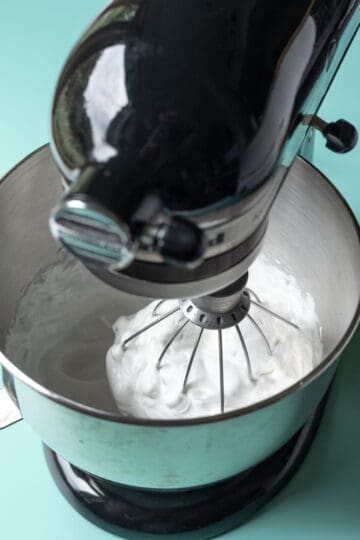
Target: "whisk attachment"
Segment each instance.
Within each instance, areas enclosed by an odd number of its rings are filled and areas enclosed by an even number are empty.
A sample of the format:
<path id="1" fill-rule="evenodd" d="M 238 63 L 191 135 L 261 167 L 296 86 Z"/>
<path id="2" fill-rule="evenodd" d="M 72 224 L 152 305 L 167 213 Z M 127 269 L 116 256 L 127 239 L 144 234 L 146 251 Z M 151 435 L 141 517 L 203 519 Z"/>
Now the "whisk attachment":
<path id="1" fill-rule="evenodd" d="M 223 330 L 233 327 L 239 338 L 246 362 L 248 377 L 251 383 L 255 384 L 257 380 L 254 375 L 250 355 L 240 325 L 243 320 L 247 318 L 261 337 L 268 355 L 272 356 L 273 352 L 269 341 L 259 323 L 249 312 L 252 306 L 261 310 L 266 314 L 279 320 L 295 329 L 300 330 L 296 324 L 265 306 L 258 295 L 252 290 L 246 287 L 247 283 L 247 274 L 236 283 L 220 292 L 208 296 L 192 299 L 185 299 L 179 300 L 178 305 L 163 314 L 160 313 L 160 308 L 169 300 L 161 300 L 155 306 L 152 312 L 152 321 L 141 329 L 131 335 L 123 341 L 122 346 L 124 350 L 129 343 L 148 330 L 181 310 L 182 316 L 180 326 L 170 338 L 161 353 L 157 362 L 157 369 L 162 368 L 164 357 L 180 334 L 184 331 L 189 323 L 194 324 L 200 328 L 190 356 L 183 382 L 182 389 L 185 394 L 187 390 L 192 368 L 199 348 L 202 337 L 205 331 L 217 331 L 218 337 L 219 381 L 220 395 L 220 411 L 224 414 L 225 406 L 225 379 L 223 341 Z"/>

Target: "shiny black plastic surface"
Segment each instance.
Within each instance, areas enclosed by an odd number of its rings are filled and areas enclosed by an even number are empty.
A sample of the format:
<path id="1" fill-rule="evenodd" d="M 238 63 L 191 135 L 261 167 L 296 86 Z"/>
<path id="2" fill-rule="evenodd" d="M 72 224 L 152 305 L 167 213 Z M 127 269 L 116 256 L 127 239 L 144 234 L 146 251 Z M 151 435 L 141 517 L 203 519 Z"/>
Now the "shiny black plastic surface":
<path id="1" fill-rule="evenodd" d="M 56 94 L 53 112 L 53 145 L 61 168 L 69 182 L 81 178 L 78 186 L 128 223 L 145 194 L 155 194 L 168 210 L 178 212 L 198 211 L 249 193 L 264 182 L 276 164 L 287 136 L 296 121 L 300 107 L 326 63 L 332 36 L 336 31 L 347 8 L 353 3 L 349 0 L 299 0 L 295 2 L 259 0 L 170 0 L 115 1 L 100 15 L 80 41 L 64 69 Z M 91 182 L 84 185 L 81 179 L 93 165 Z"/>
<path id="2" fill-rule="evenodd" d="M 356 145 L 358 141 L 358 133 L 355 127 L 350 123 L 342 119 L 327 125 L 326 129 L 324 131 L 324 135 L 327 142 L 326 147 L 333 151 L 337 153 L 346 153 L 352 150 Z"/>

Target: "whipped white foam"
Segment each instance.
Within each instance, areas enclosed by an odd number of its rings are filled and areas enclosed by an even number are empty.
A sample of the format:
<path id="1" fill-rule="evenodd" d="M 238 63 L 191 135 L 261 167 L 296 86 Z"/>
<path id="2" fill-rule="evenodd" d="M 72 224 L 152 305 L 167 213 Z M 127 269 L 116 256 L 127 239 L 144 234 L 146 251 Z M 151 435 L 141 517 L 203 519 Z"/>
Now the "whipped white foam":
<path id="1" fill-rule="evenodd" d="M 189 323 L 175 340 L 164 356 L 161 369 L 157 370 L 157 362 L 165 346 L 184 320 L 180 311 L 135 338 L 124 351 L 121 344 L 128 337 L 153 320 L 152 311 L 157 302 L 153 302 L 134 315 L 119 318 L 114 325 L 115 342 L 108 352 L 106 361 L 108 380 L 120 413 L 130 416 L 160 419 L 176 419 L 211 415 L 220 413 L 220 388 L 218 346 L 218 332 L 209 330 L 204 332 L 192 368 L 185 393 L 182 386 L 193 348 L 199 334 L 199 327 Z M 240 325 L 250 356 L 255 382 L 250 381 L 245 356 L 237 333 L 234 327 L 223 331 L 225 412 L 247 406 L 275 395 L 300 380 L 317 366 L 322 358 L 322 347 L 321 330 L 312 295 L 302 292 L 295 278 L 282 270 L 278 265 L 261 255 L 251 267 L 248 286 L 256 292 L 264 305 L 299 326 L 299 330 L 273 317 L 257 307 L 252 305 L 250 313 L 268 338 L 273 354 L 269 357 L 264 340 L 248 319 L 244 319 Z M 158 312 L 162 314 L 176 306 L 176 301 L 167 301 Z"/>

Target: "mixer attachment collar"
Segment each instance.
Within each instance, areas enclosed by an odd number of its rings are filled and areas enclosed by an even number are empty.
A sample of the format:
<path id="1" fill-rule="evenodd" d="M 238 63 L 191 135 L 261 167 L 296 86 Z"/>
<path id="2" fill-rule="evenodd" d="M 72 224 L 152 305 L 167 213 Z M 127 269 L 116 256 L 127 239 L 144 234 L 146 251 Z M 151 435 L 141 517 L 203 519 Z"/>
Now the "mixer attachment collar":
<path id="1" fill-rule="evenodd" d="M 211 297 L 204 297 L 197 299 L 185 299 L 180 301 L 180 307 L 183 313 L 183 315 L 193 323 L 205 329 L 212 330 L 225 329 L 229 328 L 242 321 L 247 314 L 250 308 L 250 294 L 245 290 L 241 295 L 239 302 L 228 311 L 220 311 L 216 309 L 211 309 Z"/>

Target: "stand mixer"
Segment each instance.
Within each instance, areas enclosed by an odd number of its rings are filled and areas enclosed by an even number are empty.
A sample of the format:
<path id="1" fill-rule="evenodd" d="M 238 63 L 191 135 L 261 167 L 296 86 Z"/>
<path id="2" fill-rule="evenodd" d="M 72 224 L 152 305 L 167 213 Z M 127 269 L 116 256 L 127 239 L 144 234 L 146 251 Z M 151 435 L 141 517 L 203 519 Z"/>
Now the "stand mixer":
<path id="1" fill-rule="evenodd" d="M 73 283 L 74 303 L 59 318 L 59 335 L 63 341 L 69 338 L 87 301 L 99 315 L 107 308 L 110 315 L 136 311 L 151 298 L 160 299 L 149 324 L 159 325 L 167 301 L 176 299 L 186 324 L 196 324 L 200 338 L 206 330 L 218 333 L 220 390 L 219 415 L 187 421 L 166 422 L 124 418 L 111 407 L 97 404 L 92 394 L 80 396 L 60 380 L 51 383 L 28 359 L 10 355 L 6 341 L 0 341 L 6 389 L 1 396 L 14 411 L 7 425 L 23 416 L 44 440 L 47 462 L 60 489 L 83 515 L 111 531 L 129 538 L 209 538 L 241 523 L 268 500 L 292 477 L 306 454 L 315 433 L 340 353 L 359 324 L 359 228 L 346 204 L 320 173 L 301 159 L 314 130 L 320 130 L 329 148 L 339 153 L 351 150 L 358 140 L 355 128 L 343 119 L 328 124 L 315 115 L 360 23 L 357 1 L 324 1 L 288 3 L 192 1 L 115 1 L 108 6 L 81 39 L 64 68 L 56 91 L 52 121 L 52 151 L 61 174 L 56 170 L 47 147 L 25 161 L 0 188 L 0 215 L 4 215 L 4 260 L 15 266 L 18 252 L 26 262 L 16 275 L 8 275 L 5 263 L 0 264 L 0 284 L 4 305 L 0 315 L 0 337 L 8 335 L 24 291 L 38 271 L 60 263 L 67 251 L 79 258 L 95 277 L 84 271 L 84 284 Z M 324 361 L 314 372 L 283 393 L 261 403 L 236 411 L 224 412 L 226 361 L 222 356 L 222 330 L 231 327 L 238 334 L 250 380 L 253 376 L 250 358 L 240 329 L 244 318 L 252 319 L 255 333 L 263 331 L 256 324 L 256 310 L 266 310 L 266 316 L 278 318 L 247 285 L 248 270 L 261 250 L 280 260 L 314 296 L 325 333 Z M 51 232 L 65 249 L 58 251 L 46 228 L 51 207 Z M 199 341 L 196 341 L 184 379 L 184 391 Z M 14 217 L 21 207 L 21 219 L 33 227 L 21 228 Z M 70 330 L 63 331 L 60 322 L 68 316 Z M 124 348 L 131 347 L 135 334 L 123 341 Z M 57 367 L 54 352 L 45 359 Z M 75 300 L 77 287 L 85 305 Z M 284 325 L 295 325 L 291 320 L 281 319 Z M 93 367 L 91 350 L 86 360 Z"/>

